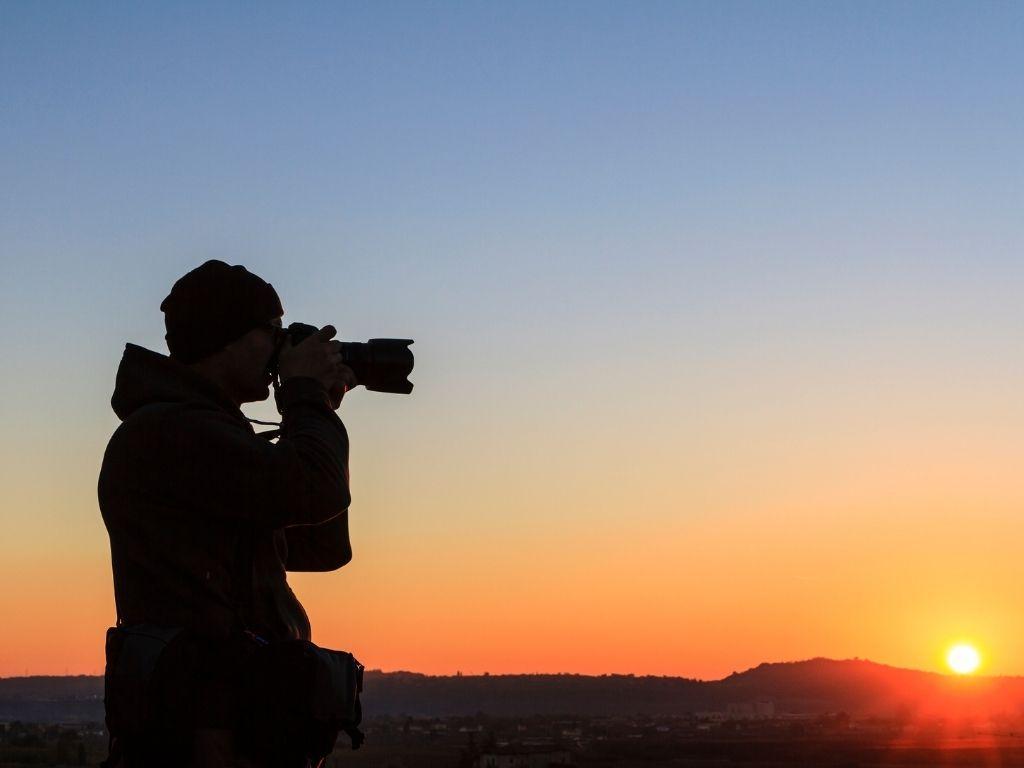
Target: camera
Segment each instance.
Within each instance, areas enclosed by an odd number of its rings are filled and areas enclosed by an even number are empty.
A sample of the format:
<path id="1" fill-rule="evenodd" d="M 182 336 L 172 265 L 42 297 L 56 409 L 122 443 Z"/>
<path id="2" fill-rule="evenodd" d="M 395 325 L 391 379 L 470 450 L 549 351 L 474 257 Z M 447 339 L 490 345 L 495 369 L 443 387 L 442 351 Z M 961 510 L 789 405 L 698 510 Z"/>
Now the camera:
<path id="1" fill-rule="evenodd" d="M 402 394 L 410 394 L 414 385 L 407 379 L 414 366 L 414 356 L 409 347 L 414 342 L 410 339 L 375 338 L 365 342 L 341 342 L 341 353 L 344 363 L 353 370 L 360 384 L 372 391 Z M 296 345 L 319 329 L 314 326 L 302 323 L 291 323 L 285 330 L 292 344 Z M 276 369 L 276 354 L 272 365 Z"/>

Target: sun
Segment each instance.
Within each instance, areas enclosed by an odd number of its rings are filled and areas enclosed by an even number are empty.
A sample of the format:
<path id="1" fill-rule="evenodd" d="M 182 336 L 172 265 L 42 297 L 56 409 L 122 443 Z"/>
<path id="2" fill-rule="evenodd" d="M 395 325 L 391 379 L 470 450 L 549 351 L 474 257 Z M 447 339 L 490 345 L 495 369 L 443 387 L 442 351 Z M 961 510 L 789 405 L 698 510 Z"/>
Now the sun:
<path id="1" fill-rule="evenodd" d="M 963 675 L 967 675 L 976 671 L 982 661 L 979 653 L 972 645 L 960 643 L 951 647 L 947 654 L 946 660 L 948 665 L 956 674 Z"/>

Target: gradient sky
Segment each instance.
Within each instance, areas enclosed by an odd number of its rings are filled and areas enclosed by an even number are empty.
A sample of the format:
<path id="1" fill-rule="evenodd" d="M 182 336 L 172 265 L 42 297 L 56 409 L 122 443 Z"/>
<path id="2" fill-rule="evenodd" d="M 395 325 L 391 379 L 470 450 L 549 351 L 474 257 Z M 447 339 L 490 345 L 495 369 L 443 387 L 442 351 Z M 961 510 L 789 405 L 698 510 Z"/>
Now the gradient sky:
<path id="1" fill-rule="evenodd" d="M 0 7 L 0 317 L 4 329 L 0 461 L 0 675 L 101 672 L 103 631 L 114 619 L 107 541 L 94 486 L 104 446 L 118 421 L 108 407 L 115 369 L 126 340 L 164 351 L 160 302 L 177 276 L 211 257 L 245 265 L 276 285 L 290 320 L 335 324 L 346 338 L 413 336 L 417 358 L 412 397 L 354 391 L 341 409 L 352 438 L 354 561 L 340 572 L 292 577 L 321 644 L 351 650 L 370 667 L 430 672 L 633 672 L 714 678 L 764 662 L 831 655 L 937 670 L 950 642 L 969 638 L 983 650 L 986 673 L 1024 673 L 1024 125 L 1024 6 L 1010 2 L 684 3 L 2 3 Z"/>

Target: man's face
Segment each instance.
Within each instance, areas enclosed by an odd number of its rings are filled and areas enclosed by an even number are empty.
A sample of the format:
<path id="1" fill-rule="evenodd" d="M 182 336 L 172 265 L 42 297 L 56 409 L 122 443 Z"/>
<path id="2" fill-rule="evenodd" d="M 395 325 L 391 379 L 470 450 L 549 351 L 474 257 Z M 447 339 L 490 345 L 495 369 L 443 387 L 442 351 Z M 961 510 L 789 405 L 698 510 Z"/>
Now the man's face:
<path id="1" fill-rule="evenodd" d="M 267 368 L 276 346 L 281 326 L 281 318 L 278 317 L 259 327 L 253 329 L 224 348 L 226 377 L 232 390 L 230 393 L 235 401 L 240 403 L 260 401 L 269 398 L 271 378 Z"/>

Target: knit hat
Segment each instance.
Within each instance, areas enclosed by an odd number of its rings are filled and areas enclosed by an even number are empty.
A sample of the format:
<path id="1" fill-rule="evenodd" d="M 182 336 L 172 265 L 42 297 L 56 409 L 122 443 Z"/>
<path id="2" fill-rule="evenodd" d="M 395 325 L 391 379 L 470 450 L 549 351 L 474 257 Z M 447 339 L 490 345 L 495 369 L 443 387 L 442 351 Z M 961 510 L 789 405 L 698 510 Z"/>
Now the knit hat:
<path id="1" fill-rule="evenodd" d="M 283 315 L 283 309 L 279 298 L 272 286 L 240 265 L 230 265 L 218 260 L 210 260 L 181 277 L 161 304 L 160 309 L 165 313 L 166 341 L 171 357 L 187 364 L 200 360 L 216 352 L 254 328 Z"/>

